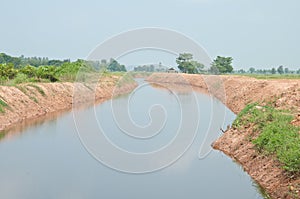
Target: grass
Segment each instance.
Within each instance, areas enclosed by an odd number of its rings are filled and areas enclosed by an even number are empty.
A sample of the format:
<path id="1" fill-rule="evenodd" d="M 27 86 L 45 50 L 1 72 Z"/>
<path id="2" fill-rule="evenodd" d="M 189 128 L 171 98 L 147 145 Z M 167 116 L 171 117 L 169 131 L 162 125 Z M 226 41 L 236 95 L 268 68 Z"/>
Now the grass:
<path id="1" fill-rule="evenodd" d="M 287 171 L 293 173 L 300 172 L 300 133 L 299 135 L 300 128 L 292 125 L 291 122 L 293 120 L 293 116 L 286 111 L 277 110 L 270 106 L 260 106 L 256 103 L 254 103 L 246 106 L 243 111 L 240 112 L 233 124 L 233 127 L 240 129 L 246 125 L 253 124 L 253 130 L 260 132 L 259 136 L 252 140 L 258 151 L 267 155 L 275 155 L 279 161 L 283 164 L 283 168 Z"/>
<path id="2" fill-rule="evenodd" d="M 15 87 L 25 94 L 26 95 L 28 95 L 26 88 L 22 86 L 15 85 Z"/>
<path id="3" fill-rule="evenodd" d="M 30 96 L 29 97 L 30 99 L 36 103 L 38 103 L 38 101 L 36 97 Z"/>
<path id="4" fill-rule="evenodd" d="M 252 77 L 258 79 L 300 79 L 300 74 L 281 74 L 283 75 L 277 74 L 235 74 L 233 75 L 243 76 Z"/>
<path id="5" fill-rule="evenodd" d="M 38 101 L 36 97 L 32 96 L 28 93 L 28 89 L 27 91 L 26 88 L 22 86 L 16 85 L 15 87 L 17 88 L 27 96 L 33 101 L 36 103 L 38 103 Z M 42 91 L 44 92 L 43 89 Z"/>
<path id="6" fill-rule="evenodd" d="M 5 108 L 9 107 L 8 106 L 8 104 L 1 99 L 0 100 L 0 113 L 5 113 Z"/>
<path id="7" fill-rule="evenodd" d="M 42 96 L 46 96 L 46 95 L 43 89 L 37 85 L 33 84 L 28 84 L 28 86 L 35 88 Z"/>

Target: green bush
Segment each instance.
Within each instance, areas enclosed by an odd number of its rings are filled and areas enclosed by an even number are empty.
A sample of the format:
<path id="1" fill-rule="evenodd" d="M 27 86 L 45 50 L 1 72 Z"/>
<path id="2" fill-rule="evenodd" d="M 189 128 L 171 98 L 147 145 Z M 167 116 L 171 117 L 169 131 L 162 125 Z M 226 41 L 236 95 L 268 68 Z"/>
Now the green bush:
<path id="1" fill-rule="evenodd" d="M 29 78 L 27 77 L 28 76 L 22 73 L 18 73 L 17 75 L 13 80 L 14 84 L 17 84 L 29 82 Z"/>
<path id="2" fill-rule="evenodd" d="M 46 96 L 46 95 L 43 89 L 37 85 L 33 84 L 28 84 L 28 86 L 35 88 L 42 96 Z"/>
<path id="3" fill-rule="evenodd" d="M 55 75 L 62 81 L 70 81 L 72 82 L 78 79 L 81 81 L 85 81 L 85 80 L 91 73 L 96 72 L 92 65 L 91 65 L 83 60 L 78 60 L 75 62 L 69 63 L 65 63 L 60 66 L 56 68 Z"/>
<path id="4" fill-rule="evenodd" d="M 0 64 L 0 77 L 2 77 L 2 79 L 12 79 L 17 75 L 18 71 L 17 69 L 14 69 L 14 65 L 12 64 Z"/>
<path id="5" fill-rule="evenodd" d="M 0 64 L 0 83 L 3 84 L 9 85 L 13 84 L 17 84 L 27 82 L 43 82 L 48 81 L 52 82 L 61 81 L 70 81 L 72 82 L 76 80 L 83 81 L 90 78 L 91 75 L 95 75 L 96 70 L 92 63 L 82 60 L 78 60 L 75 62 L 70 62 L 66 61 L 62 62 L 63 64 L 59 66 L 51 65 L 40 66 L 36 67 L 29 65 L 24 66 L 19 69 L 15 69 L 13 64 Z"/>
<path id="6" fill-rule="evenodd" d="M 29 78 L 33 78 L 37 76 L 37 68 L 33 66 L 28 65 L 24 67 L 23 66 L 20 70 L 19 68 L 19 72 L 20 72 L 27 75 Z"/>
<path id="7" fill-rule="evenodd" d="M 56 67 L 54 66 L 42 66 L 38 67 L 38 68 L 36 72 L 36 75 L 38 78 L 47 79 L 51 81 L 51 82 L 55 82 L 59 80 L 58 79 L 55 74 L 56 70 Z"/>

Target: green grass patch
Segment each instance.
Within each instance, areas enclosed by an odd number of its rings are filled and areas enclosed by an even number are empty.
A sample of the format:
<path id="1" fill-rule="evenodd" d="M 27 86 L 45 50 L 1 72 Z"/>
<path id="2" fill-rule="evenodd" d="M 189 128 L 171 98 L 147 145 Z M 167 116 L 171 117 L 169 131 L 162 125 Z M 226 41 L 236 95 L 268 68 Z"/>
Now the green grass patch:
<path id="1" fill-rule="evenodd" d="M 14 86 L 17 88 L 27 96 L 33 101 L 36 103 L 38 103 L 38 101 L 36 97 L 32 96 L 29 94 L 27 89 L 25 89 L 27 88 L 19 85 Z M 32 92 L 31 94 L 33 94 Z"/>
<path id="2" fill-rule="evenodd" d="M 28 95 L 27 90 L 25 87 L 17 85 L 14 86 L 26 95 Z"/>
<path id="3" fill-rule="evenodd" d="M 42 96 L 46 96 L 46 95 L 43 89 L 37 85 L 33 84 L 28 84 L 28 86 L 35 88 Z"/>
<path id="4" fill-rule="evenodd" d="M 8 104 L 4 101 L 1 99 L 0 100 L 0 113 L 5 113 L 5 108 L 9 107 L 8 106 Z"/>
<path id="5" fill-rule="evenodd" d="M 246 105 L 243 111 L 240 112 L 232 126 L 239 129 L 249 124 L 254 124 L 254 131 L 259 131 L 260 133 L 256 139 L 252 140 L 258 150 L 258 151 L 267 155 L 274 154 L 281 163 L 283 163 L 283 168 L 290 172 L 300 172 L 300 136 L 299 134 L 300 128 L 292 125 L 291 122 L 293 120 L 293 116 L 287 111 L 277 110 L 270 106 L 259 106 L 257 103 Z"/>
<path id="6" fill-rule="evenodd" d="M 300 79 L 300 74 L 281 74 L 283 75 L 277 74 L 272 74 L 274 75 L 270 74 L 233 74 L 239 76 L 243 76 L 252 77 L 258 79 Z"/>
<path id="7" fill-rule="evenodd" d="M 36 97 L 30 96 L 29 97 L 30 99 L 36 103 L 38 103 L 38 101 Z"/>

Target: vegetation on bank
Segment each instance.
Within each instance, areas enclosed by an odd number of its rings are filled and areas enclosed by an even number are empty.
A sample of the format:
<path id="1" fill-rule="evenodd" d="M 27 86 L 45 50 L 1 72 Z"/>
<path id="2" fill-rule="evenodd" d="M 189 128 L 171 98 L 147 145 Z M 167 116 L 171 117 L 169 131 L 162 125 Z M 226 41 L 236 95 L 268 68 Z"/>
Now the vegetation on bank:
<path id="1" fill-rule="evenodd" d="M 243 76 L 252 77 L 258 79 L 267 79 L 265 80 L 272 79 L 300 79 L 300 74 L 281 74 L 283 75 L 279 74 L 233 74 L 235 75 L 239 75 Z"/>
<path id="2" fill-rule="evenodd" d="M 248 126 L 253 125 L 253 132 L 259 132 L 259 137 L 250 137 L 259 152 L 268 155 L 273 155 L 283 164 L 283 168 L 287 171 L 291 173 L 300 173 L 300 133 L 299 135 L 300 128 L 292 125 L 291 122 L 294 116 L 287 111 L 277 110 L 271 106 L 261 106 L 257 103 L 253 103 L 246 106 L 238 115 L 236 119 L 233 124 L 233 128 L 242 129 Z"/>
<path id="3" fill-rule="evenodd" d="M 4 101 L 1 99 L 0 100 L 0 113 L 5 113 L 5 108 L 8 108 L 8 104 Z"/>
<path id="4" fill-rule="evenodd" d="M 123 72 L 127 70 L 124 65 L 119 64 L 116 60 L 112 59 L 108 62 L 105 60 L 101 60 L 101 62 L 96 61 L 92 61 L 78 60 L 74 62 L 66 61 L 52 60 L 37 58 L 16 58 L 0 53 L 0 85 L 14 85 L 22 83 L 31 82 L 54 82 L 59 81 L 63 82 L 67 81 L 72 82 L 79 78 L 84 81 L 84 78 L 88 78 L 86 75 L 90 73 L 102 73 L 107 71 L 112 72 Z M 32 62 L 33 60 L 35 60 L 34 65 L 27 64 Z M 53 65 L 38 65 L 44 63 Z M 26 60 L 28 61 L 21 61 Z"/>
<path id="5" fill-rule="evenodd" d="M 4 53 L 0 53 L 0 64 L 9 63 L 13 64 L 15 68 L 19 68 L 23 67 L 27 65 L 31 65 L 32 66 L 37 67 L 45 65 L 58 66 L 62 65 L 63 63 L 67 63 L 71 61 L 69 59 L 61 60 L 53 60 L 49 59 L 46 57 L 24 57 L 23 55 L 19 57 L 15 57 L 8 55 Z"/>

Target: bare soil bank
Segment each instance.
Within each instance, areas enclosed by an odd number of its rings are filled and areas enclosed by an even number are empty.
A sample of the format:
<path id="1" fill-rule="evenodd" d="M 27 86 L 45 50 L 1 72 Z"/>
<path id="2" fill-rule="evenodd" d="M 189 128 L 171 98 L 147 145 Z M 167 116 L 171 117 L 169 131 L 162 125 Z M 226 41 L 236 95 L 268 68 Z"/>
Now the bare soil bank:
<path id="1" fill-rule="evenodd" d="M 161 83 L 168 83 L 178 85 L 187 84 L 192 86 L 196 91 L 205 92 L 215 96 L 219 99 L 236 114 L 240 112 L 248 103 L 257 102 L 264 104 L 271 103 L 278 109 L 290 109 L 295 116 L 293 123 L 295 125 L 300 125 L 300 80 L 260 80 L 253 78 L 237 76 L 216 76 L 177 74 L 154 74 L 148 78 L 148 82 Z M 300 176 L 289 176 L 281 167 L 280 163 L 272 157 L 259 154 L 255 149 L 253 144 L 248 139 L 250 134 L 255 134 L 250 123 L 244 130 L 240 131 L 231 128 L 227 130 L 225 134 L 212 144 L 214 148 L 220 150 L 242 165 L 245 171 L 259 184 L 263 187 L 270 197 L 275 198 L 300 198 Z"/>
<path id="2" fill-rule="evenodd" d="M 75 84 L 66 82 L 67 83 L 44 83 L 26 84 L 22 84 L 15 86 L 0 86 L 0 99 L 9 106 L 4 109 L 6 113 L 0 113 L 0 131 L 4 130 L 16 125 L 38 118 L 71 109 L 73 101 L 73 95 Z M 95 90 L 95 102 L 99 103 L 105 100 L 109 99 L 113 96 L 128 93 L 136 87 L 136 83 L 127 83 L 117 86 L 120 76 L 113 76 L 102 78 Z M 85 103 L 85 99 L 86 93 L 94 92 L 94 90 L 88 85 L 81 83 L 76 83 L 76 90 L 80 90 L 80 98 L 83 104 Z"/>

